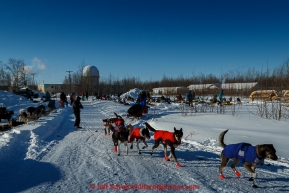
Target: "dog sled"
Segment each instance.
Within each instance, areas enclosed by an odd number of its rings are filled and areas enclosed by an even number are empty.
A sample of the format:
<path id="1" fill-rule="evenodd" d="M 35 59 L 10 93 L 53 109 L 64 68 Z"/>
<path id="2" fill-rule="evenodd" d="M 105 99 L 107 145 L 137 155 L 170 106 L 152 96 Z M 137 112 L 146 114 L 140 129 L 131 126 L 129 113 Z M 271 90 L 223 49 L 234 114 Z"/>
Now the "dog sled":
<path id="1" fill-rule="evenodd" d="M 9 122 L 11 118 L 14 113 L 14 111 L 10 111 L 6 109 L 8 108 L 2 106 L 1 108 L 0 106 L 0 121 L 1 123 L 2 119 L 5 119 Z"/>
<path id="2" fill-rule="evenodd" d="M 134 105 L 130 107 L 127 111 L 128 115 L 127 113 L 127 117 L 138 118 L 142 116 L 143 114 L 147 114 L 148 113 L 148 109 L 149 107 L 147 106 L 143 109 L 145 110 L 142 110 L 142 106 L 139 104 L 134 104 Z"/>
<path id="3" fill-rule="evenodd" d="M 49 109 L 53 110 L 56 109 L 55 102 L 55 100 L 49 100 L 48 105 L 47 105 Z"/>

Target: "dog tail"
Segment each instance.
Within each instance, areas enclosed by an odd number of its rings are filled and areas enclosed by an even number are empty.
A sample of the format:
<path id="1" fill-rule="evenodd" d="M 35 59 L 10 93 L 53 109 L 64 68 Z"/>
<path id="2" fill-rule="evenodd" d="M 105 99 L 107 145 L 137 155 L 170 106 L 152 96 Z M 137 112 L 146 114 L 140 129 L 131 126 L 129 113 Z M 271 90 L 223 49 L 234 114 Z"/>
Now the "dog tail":
<path id="1" fill-rule="evenodd" d="M 155 132 L 156 130 L 146 122 L 145 123 L 146 126 L 150 131 Z"/>
<path id="2" fill-rule="evenodd" d="M 227 146 L 224 142 L 224 138 L 225 134 L 229 131 L 227 130 L 223 131 L 219 136 L 219 146 L 221 146 L 223 148 Z"/>
<path id="3" fill-rule="evenodd" d="M 114 112 L 114 113 L 117 119 L 118 118 L 123 119 L 121 116 Z"/>

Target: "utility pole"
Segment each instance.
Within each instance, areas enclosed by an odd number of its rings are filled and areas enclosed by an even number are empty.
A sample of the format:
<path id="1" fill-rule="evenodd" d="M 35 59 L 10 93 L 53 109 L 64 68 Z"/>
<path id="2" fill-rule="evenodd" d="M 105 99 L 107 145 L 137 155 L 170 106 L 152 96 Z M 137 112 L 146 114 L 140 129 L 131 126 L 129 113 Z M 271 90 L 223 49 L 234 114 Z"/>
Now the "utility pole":
<path id="1" fill-rule="evenodd" d="M 71 77 L 70 73 L 74 71 L 65 71 L 69 73 L 69 77 L 68 75 L 69 79 L 70 87 L 70 93 L 72 93 L 71 84 Z"/>
<path id="2" fill-rule="evenodd" d="M 33 78 L 33 86 L 35 86 L 34 77 L 34 75 L 38 74 L 36 73 L 31 73 L 31 74 Z"/>

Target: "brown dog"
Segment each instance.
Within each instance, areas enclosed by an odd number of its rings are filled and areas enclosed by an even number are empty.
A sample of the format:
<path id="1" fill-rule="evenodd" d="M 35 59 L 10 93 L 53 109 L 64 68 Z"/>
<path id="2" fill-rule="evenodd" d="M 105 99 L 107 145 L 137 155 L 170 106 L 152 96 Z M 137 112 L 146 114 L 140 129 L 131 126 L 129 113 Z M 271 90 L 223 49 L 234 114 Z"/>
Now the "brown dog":
<path id="1" fill-rule="evenodd" d="M 147 148 L 145 147 L 149 147 L 148 146 L 145 140 L 148 139 L 150 139 L 150 135 L 149 130 L 148 128 L 134 128 L 131 124 L 127 126 L 129 133 L 129 138 L 128 142 L 131 143 L 130 149 L 133 149 L 133 143 L 136 138 L 138 154 L 141 154 L 139 147 L 140 140 L 141 141 L 146 145 L 141 149 Z"/>
<path id="2" fill-rule="evenodd" d="M 120 126 L 120 125 L 124 126 L 124 122 L 125 122 L 123 118 L 115 113 L 114 113 L 116 117 L 117 118 L 109 118 L 101 120 L 103 121 L 104 130 L 105 134 L 104 135 L 106 136 L 111 134 L 109 133 L 114 131 L 110 129 L 113 128 L 109 126 L 113 124 L 116 126 Z"/>
<path id="3" fill-rule="evenodd" d="M 236 170 L 236 166 L 240 161 L 244 163 L 244 166 L 250 173 L 251 178 L 248 180 L 253 182 L 253 187 L 257 187 L 254 183 L 254 178 L 256 178 L 256 176 L 255 169 L 257 165 L 263 165 L 265 157 L 273 160 L 277 160 L 278 158 L 276 155 L 276 151 L 273 145 L 271 144 L 265 144 L 254 146 L 250 144 L 246 143 L 242 143 L 226 145 L 224 142 L 224 137 L 228 130 L 227 130 L 223 132 L 222 132 L 219 137 L 219 145 L 224 148 L 221 154 L 221 165 L 219 166 L 220 178 L 225 178 L 222 172 L 222 170 L 228 163 L 231 158 L 233 160 L 233 164 L 231 166 L 232 169 L 235 173 L 238 178 L 242 175 Z"/>
<path id="4" fill-rule="evenodd" d="M 177 147 L 181 144 L 182 136 L 183 138 L 183 134 L 182 127 L 179 131 L 175 128 L 174 127 L 174 132 L 165 131 L 161 130 L 157 130 L 152 127 L 146 122 L 145 123 L 146 127 L 151 131 L 154 132 L 155 145 L 153 147 L 151 153 L 152 156 L 154 149 L 158 147 L 160 143 L 162 143 L 164 147 L 164 152 L 165 160 L 169 162 L 169 158 L 170 157 L 173 157 L 174 161 L 175 162 L 177 167 L 181 167 L 181 166 L 177 161 L 177 159 L 175 153 L 175 148 Z M 170 156 L 168 158 L 167 153 L 167 146 L 169 146 L 171 150 L 170 155 Z"/>

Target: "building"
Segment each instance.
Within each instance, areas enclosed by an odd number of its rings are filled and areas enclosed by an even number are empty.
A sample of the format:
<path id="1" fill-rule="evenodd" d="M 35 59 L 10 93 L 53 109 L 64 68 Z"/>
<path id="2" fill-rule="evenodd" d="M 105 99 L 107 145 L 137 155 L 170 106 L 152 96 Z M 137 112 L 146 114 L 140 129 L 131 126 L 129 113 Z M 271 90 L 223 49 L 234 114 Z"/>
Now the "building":
<path id="1" fill-rule="evenodd" d="M 242 91 L 248 93 L 246 92 L 251 93 L 252 90 L 256 90 L 259 89 L 258 83 L 256 82 L 252 82 L 248 83 L 228 83 L 220 84 L 222 83 L 210 84 L 198 84 L 190 85 L 187 87 L 167 87 L 153 88 L 153 94 L 170 95 L 184 94 L 190 90 L 194 90 L 197 93 L 202 95 L 213 94 L 218 93 L 221 88 L 228 94 L 231 93 L 237 93 Z"/>
<path id="2" fill-rule="evenodd" d="M 90 65 L 88 66 L 86 66 L 83 70 L 83 77 L 84 77 L 88 78 L 91 84 L 95 87 L 97 87 L 99 84 L 99 77 L 100 79 L 99 73 L 99 69 L 98 71 L 97 67 Z"/>
<path id="3" fill-rule="evenodd" d="M 153 88 L 152 91 L 153 89 L 153 94 L 168 95 L 172 95 L 183 94 L 187 92 L 188 90 L 188 88 L 184 87 L 162 87 L 158 88 Z"/>
<path id="4" fill-rule="evenodd" d="M 221 88 L 225 90 L 237 90 L 252 89 L 257 86 L 258 82 L 251 82 L 249 83 L 227 83 L 219 84 L 221 83 L 211 84 L 196 84 L 188 86 L 188 89 L 191 90 L 204 90 L 219 89 Z"/>
<path id="5" fill-rule="evenodd" d="M 39 85 L 38 86 L 38 91 L 45 93 L 47 91 L 52 95 L 58 93 L 60 93 L 65 90 L 63 89 L 69 85 L 61 84 L 41 84 Z"/>

